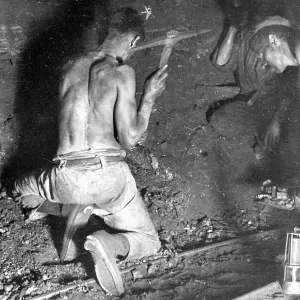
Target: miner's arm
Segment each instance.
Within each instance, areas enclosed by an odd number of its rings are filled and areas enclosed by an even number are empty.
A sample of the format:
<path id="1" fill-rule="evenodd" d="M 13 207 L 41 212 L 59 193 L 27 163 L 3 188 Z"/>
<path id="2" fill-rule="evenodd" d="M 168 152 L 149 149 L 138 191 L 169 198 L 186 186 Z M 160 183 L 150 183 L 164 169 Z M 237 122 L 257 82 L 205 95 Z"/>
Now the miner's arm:
<path id="1" fill-rule="evenodd" d="M 115 110 L 115 119 L 118 139 L 121 145 L 127 149 L 132 149 L 140 140 L 147 129 L 154 104 L 157 98 L 161 95 L 165 88 L 165 81 L 167 77 L 166 66 L 163 67 L 156 71 L 145 83 L 144 89 L 138 110 L 136 104 L 135 93 L 136 83 L 134 70 L 126 65 L 121 68 L 121 75 L 117 89 L 118 95 Z"/>
<path id="2" fill-rule="evenodd" d="M 221 45 L 217 48 L 214 54 L 213 60 L 214 64 L 218 66 L 218 67 L 225 66 L 229 67 L 228 66 L 230 59 L 232 60 L 232 54 L 234 47 L 234 42 L 237 31 L 237 28 L 234 26 L 230 26 L 227 34 L 224 40 Z"/>
<path id="3" fill-rule="evenodd" d="M 265 147 L 269 149 L 270 150 L 274 150 L 277 144 L 280 140 L 281 129 L 285 120 L 287 119 L 289 113 L 291 108 L 294 101 L 294 97 L 290 93 L 293 91 L 288 91 L 284 96 L 282 99 L 279 99 L 278 104 L 278 108 L 277 108 L 267 129 L 264 140 Z M 284 90 L 284 87 L 280 87 L 283 88 Z"/>
<path id="4" fill-rule="evenodd" d="M 220 45 L 216 47 L 212 55 L 211 60 L 213 64 L 219 71 L 232 72 L 236 70 L 237 66 L 237 58 L 239 47 L 240 46 L 236 37 L 237 32 L 235 27 L 230 27 L 228 32 L 224 40 Z"/>

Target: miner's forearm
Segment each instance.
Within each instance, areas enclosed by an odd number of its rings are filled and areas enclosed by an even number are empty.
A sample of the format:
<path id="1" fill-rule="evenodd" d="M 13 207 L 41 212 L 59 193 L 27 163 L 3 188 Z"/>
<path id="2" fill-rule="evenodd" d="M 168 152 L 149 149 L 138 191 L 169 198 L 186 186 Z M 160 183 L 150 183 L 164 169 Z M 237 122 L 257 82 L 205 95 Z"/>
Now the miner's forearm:
<path id="1" fill-rule="evenodd" d="M 143 135 L 146 131 L 148 127 L 150 117 L 153 107 L 155 100 L 156 99 L 150 98 L 142 98 L 141 103 L 137 112 L 137 117 L 135 125 L 130 131 L 126 143 L 122 144 L 127 147 L 125 148 L 131 149 L 135 147 L 138 142 L 139 142 Z"/>
<path id="2" fill-rule="evenodd" d="M 137 121 L 137 126 L 139 130 L 137 131 L 139 131 L 137 135 L 137 143 L 139 140 L 145 132 L 147 130 L 151 113 L 152 113 L 153 107 L 154 104 L 156 99 L 152 97 L 143 97 L 141 101 L 141 103 L 138 110 Z"/>
<path id="3" fill-rule="evenodd" d="M 237 28 L 233 26 L 230 26 L 229 30 L 225 38 L 218 51 L 216 62 L 217 65 L 222 66 L 226 64 L 229 60 L 232 54 L 233 47 L 234 43 L 235 36 L 237 32 Z"/>

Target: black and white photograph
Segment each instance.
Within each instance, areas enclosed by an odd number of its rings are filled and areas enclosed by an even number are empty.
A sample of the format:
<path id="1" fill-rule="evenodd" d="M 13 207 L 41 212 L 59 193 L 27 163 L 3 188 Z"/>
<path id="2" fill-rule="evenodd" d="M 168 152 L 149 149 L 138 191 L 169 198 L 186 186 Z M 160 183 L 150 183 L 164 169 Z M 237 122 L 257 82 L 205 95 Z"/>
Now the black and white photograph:
<path id="1" fill-rule="evenodd" d="M 222 300 L 300 300 L 300 2 L 296 0 L 0 0 L 0 300 Z"/>

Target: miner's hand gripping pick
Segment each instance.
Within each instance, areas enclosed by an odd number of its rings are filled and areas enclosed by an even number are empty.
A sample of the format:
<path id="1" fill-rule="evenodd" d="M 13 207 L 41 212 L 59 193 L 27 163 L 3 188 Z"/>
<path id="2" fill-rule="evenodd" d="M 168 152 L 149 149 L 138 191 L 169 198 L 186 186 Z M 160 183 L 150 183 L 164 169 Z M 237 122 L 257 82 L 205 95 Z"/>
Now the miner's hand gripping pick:
<path id="1" fill-rule="evenodd" d="M 104 290 L 113 295 L 121 295 L 124 291 L 122 280 L 116 261 L 120 259 L 136 259 L 155 254 L 160 247 L 159 238 L 127 165 L 124 161 L 126 149 L 131 149 L 139 142 L 147 128 L 154 103 L 165 89 L 165 81 L 168 75 L 166 65 L 160 68 L 146 81 L 139 107 L 136 107 L 135 93 L 136 83 L 134 70 L 124 63 L 129 57 L 138 40 L 144 38 L 144 24 L 137 12 L 129 8 L 123 8 L 116 11 L 110 19 L 109 30 L 106 40 L 96 50 L 68 62 L 64 67 L 64 73 L 60 91 L 59 132 L 59 143 L 53 168 L 35 172 L 16 181 L 15 190 L 21 197 L 24 207 L 33 209 L 31 217 L 35 219 L 44 215 L 40 212 L 47 212 L 68 218 L 66 232 L 64 236 L 63 247 L 60 257 L 62 261 L 75 259 L 78 254 L 73 238 L 75 231 L 86 224 L 91 214 L 99 215 L 108 226 L 120 232 L 115 234 L 110 234 L 103 230 L 98 231 L 87 237 L 84 247 L 93 256 L 97 279 Z"/>

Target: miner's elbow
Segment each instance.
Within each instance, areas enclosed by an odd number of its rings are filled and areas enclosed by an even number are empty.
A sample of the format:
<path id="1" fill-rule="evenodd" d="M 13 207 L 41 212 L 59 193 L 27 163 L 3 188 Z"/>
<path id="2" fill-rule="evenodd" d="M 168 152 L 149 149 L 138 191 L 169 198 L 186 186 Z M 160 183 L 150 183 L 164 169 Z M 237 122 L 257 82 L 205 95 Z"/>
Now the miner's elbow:
<path id="1" fill-rule="evenodd" d="M 131 150 L 135 147 L 137 143 L 136 138 L 132 137 L 134 136 L 129 136 L 123 137 L 125 136 L 119 136 L 119 142 L 125 150 Z"/>
<path id="2" fill-rule="evenodd" d="M 122 145 L 125 150 L 129 150 L 129 151 L 135 148 L 135 147 L 137 143 L 132 142 L 134 141 L 129 142 L 129 141 L 125 143 L 122 143 Z"/>
<path id="3" fill-rule="evenodd" d="M 118 140 L 119 142 L 125 149 L 130 150 L 136 147 L 146 130 L 138 127 L 134 128 L 131 128 L 125 131 L 126 130 L 121 131 L 118 136 Z"/>

